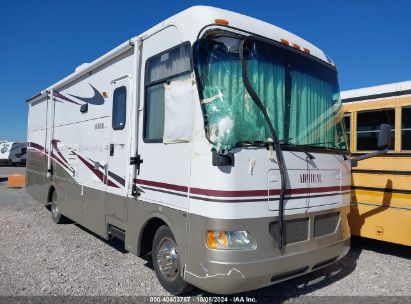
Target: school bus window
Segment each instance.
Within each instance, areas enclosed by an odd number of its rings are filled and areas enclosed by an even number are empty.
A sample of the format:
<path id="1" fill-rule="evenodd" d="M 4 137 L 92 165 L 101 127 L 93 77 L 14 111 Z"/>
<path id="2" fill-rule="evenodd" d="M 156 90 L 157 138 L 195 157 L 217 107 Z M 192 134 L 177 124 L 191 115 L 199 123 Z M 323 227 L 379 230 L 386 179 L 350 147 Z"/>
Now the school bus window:
<path id="1" fill-rule="evenodd" d="M 351 125 L 351 113 L 346 113 L 344 116 L 344 121 L 345 127 L 347 138 L 347 144 L 349 148 L 350 146 L 350 141 Z"/>
<path id="2" fill-rule="evenodd" d="M 357 151 L 368 151 L 377 149 L 378 137 L 379 129 L 381 124 L 387 124 L 391 126 L 391 144 L 389 148 L 390 150 L 394 150 L 395 142 L 395 134 L 394 130 L 395 122 L 395 109 L 383 109 L 385 110 L 366 111 L 357 113 L 357 126 L 356 130 L 357 142 Z"/>
<path id="3" fill-rule="evenodd" d="M 401 149 L 404 150 L 411 150 L 411 107 L 409 108 L 402 108 L 402 112 L 401 117 L 402 117 L 401 126 Z"/>

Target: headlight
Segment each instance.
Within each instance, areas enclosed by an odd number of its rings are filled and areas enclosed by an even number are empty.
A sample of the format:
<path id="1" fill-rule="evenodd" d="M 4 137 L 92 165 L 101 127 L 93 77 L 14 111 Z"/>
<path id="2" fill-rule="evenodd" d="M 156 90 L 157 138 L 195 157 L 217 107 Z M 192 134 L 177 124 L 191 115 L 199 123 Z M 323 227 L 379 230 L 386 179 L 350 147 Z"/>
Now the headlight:
<path id="1" fill-rule="evenodd" d="M 216 231 L 212 230 L 207 232 L 207 246 L 212 249 L 237 250 L 253 250 L 257 248 L 257 245 L 255 241 L 247 231 Z"/>

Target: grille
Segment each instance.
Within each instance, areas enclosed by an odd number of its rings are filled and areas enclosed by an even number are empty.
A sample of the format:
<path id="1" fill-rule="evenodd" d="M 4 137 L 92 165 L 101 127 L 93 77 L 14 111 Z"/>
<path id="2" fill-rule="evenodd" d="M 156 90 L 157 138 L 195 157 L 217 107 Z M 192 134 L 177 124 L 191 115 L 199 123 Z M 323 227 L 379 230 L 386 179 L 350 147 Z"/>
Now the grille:
<path id="1" fill-rule="evenodd" d="M 338 212 L 337 212 L 329 214 L 319 215 L 315 217 L 314 228 L 314 237 L 318 237 L 333 233 L 335 231 L 340 218 L 340 213 Z"/>
<path id="2" fill-rule="evenodd" d="M 295 219 L 284 221 L 284 244 L 289 244 L 298 242 L 303 241 L 308 239 L 308 218 L 303 218 L 301 219 Z M 276 242 L 279 243 L 279 222 L 274 222 L 270 224 L 270 233 Z"/>

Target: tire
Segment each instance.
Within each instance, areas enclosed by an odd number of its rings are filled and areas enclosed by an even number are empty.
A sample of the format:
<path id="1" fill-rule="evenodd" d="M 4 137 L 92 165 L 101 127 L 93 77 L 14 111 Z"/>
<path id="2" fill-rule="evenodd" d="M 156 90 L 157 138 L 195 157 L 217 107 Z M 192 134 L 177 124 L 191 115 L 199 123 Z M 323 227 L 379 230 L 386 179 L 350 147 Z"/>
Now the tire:
<path id="1" fill-rule="evenodd" d="M 67 218 L 59 212 L 58 204 L 58 200 L 56 191 L 54 190 L 52 194 L 52 198 L 50 204 L 50 209 L 53 221 L 57 224 L 64 224 L 69 222 L 68 218 Z"/>
<path id="2" fill-rule="evenodd" d="M 153 266 L 157 277 L 164 289 L 174 295 L 182 295 L 192 290 L 194 287 L 181 278 L 181 269 L 177 245 L 174 237 L 169 227 L 164 225 L 159 227 L 155 234 L 152 247 L 152 256 Z"/>

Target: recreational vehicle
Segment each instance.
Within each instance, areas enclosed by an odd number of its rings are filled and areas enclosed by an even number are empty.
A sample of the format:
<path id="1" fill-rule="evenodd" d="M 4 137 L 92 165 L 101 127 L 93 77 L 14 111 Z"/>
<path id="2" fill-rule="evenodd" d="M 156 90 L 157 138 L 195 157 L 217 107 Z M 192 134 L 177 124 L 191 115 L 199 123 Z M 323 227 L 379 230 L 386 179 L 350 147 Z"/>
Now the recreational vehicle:
<path id="1" fill-rule="evenodd" d="M 29 99 L 28 137 L 30 142 L 27 169 L 27 187 L 32 196 L 50 206 L 52 218 L 58 224 L 69 218 L 106 239 L 113 237 L 123 240 L 126 250 L 140 256 L 152 253 L 153 266 L 160 282 L 172 294 L 182 294 L 194 286 L 210 292 L 225 294 L 255 289 L 307 273 L 333 263 L 345 255 L 349 249 L 350 235 L 347 218 L 350 206 L 350 159 L 342 121 L 343 117 L 335 64 L 319 48 L 292 33 L 250 17 L 217 8 L 198 6 L 183 11 L 124 43 L 91 63 L 82 64 L 70 75 Z"/>
<path id="2" fill-rule="evenodd" d="M 0 143 L 0 165 L 11 165 L 15 166 L 20 165 L 25 165 L 26 163 L 27 149 L 27 143 L 21 142 L 2 142 L 4 143 Z"/>

